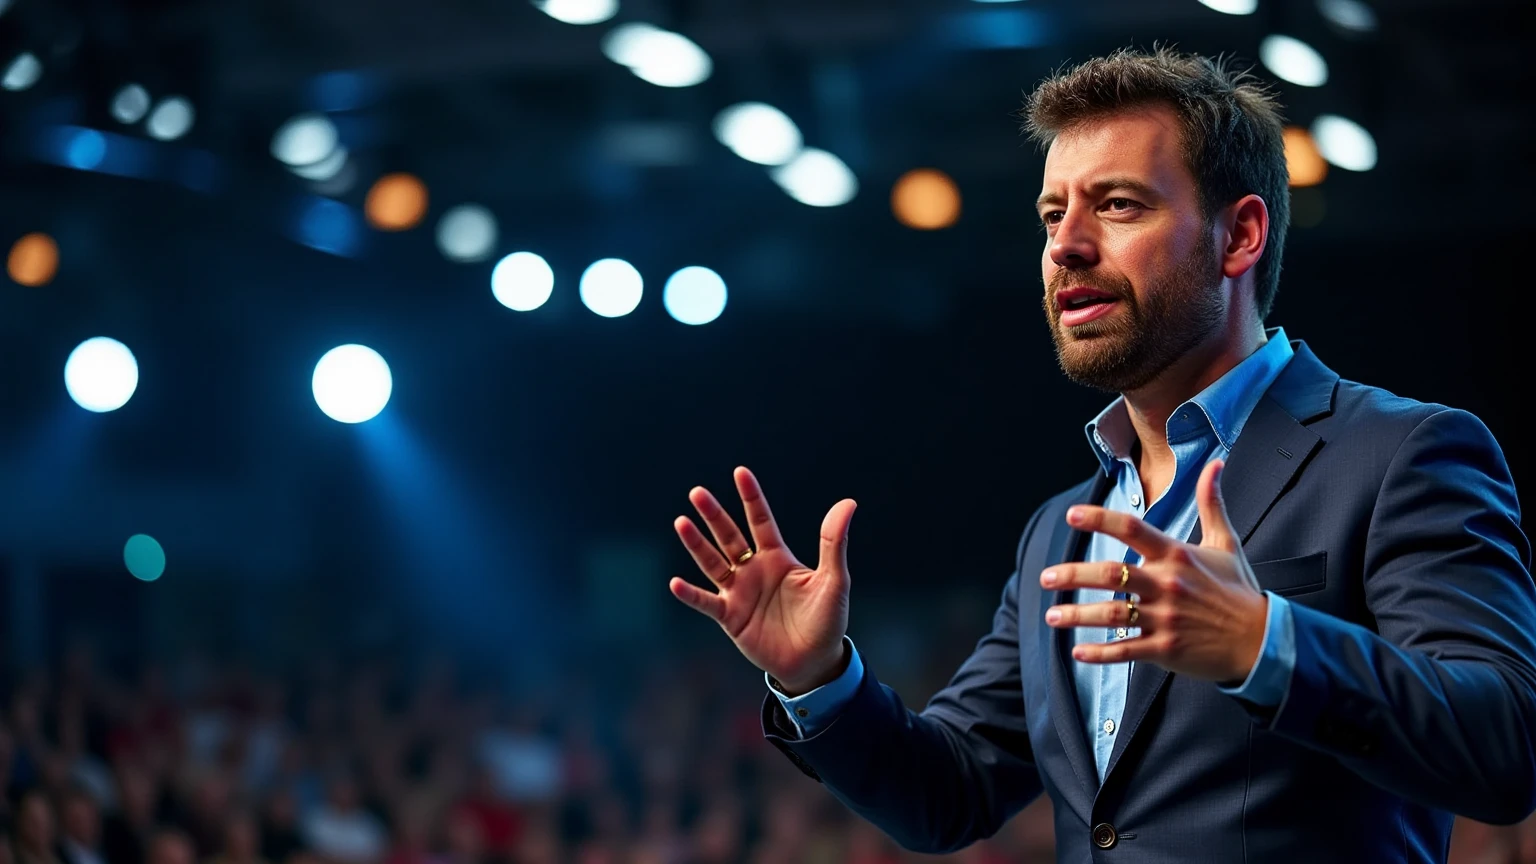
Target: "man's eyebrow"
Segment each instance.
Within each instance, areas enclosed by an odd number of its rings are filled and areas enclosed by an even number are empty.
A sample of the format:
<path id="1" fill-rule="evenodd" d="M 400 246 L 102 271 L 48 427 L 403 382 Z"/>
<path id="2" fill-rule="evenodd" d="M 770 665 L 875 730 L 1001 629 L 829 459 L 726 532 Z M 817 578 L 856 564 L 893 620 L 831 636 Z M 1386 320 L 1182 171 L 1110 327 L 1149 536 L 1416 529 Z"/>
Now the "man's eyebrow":
<path id="1" fill-rule="evenodd" d="M 1095 196 L 1111 189 L 1123 189 L 1140 198 L 1159 200 L 1162 196 L 1151 186 L 1141 181 L 1126 177 L 1110 177 L 1090 184 L 1087 188 L 1088 193 Z M 1037 210 L 1046 205 L 1061 205 L 1065 203 L 1065 198 L 1057 192 L 1045 192 L 1037 200 Z"/>

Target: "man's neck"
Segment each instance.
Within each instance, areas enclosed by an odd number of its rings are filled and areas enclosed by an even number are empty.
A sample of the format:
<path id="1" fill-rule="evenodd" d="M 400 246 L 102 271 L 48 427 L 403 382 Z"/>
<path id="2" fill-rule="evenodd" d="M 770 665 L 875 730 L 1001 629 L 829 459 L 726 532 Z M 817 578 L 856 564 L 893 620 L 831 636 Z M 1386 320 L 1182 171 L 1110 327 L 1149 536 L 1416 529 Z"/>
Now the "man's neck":
<path id="1" fill-rule="evenodd" d="M 1123 393 L 1127 408 L 1127 412 L 1139 442 L 1138 470 L 1142 478 L 1144 496 L 1149 503 L 1159 497 L 1172 481 L 1176 468 L 1175 458 L 1167 440 L 1167 421 L 1178 407 L 1200 393 L 1265 344 L 1266 337 L 1262 326 L 1255 322 L 1251 327 L 1246 327 L 1238 338 L 1218 337 L 1183 356 L 1149 384 L 1135 391 Z"/>

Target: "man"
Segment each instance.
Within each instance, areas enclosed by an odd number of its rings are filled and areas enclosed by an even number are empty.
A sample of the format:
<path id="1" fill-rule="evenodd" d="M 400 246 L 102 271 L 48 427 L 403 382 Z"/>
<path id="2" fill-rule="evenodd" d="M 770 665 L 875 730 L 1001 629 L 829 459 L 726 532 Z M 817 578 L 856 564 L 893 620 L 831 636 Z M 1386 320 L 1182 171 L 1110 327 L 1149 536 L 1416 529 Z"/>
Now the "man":
<path id="1" fill-rule="evenodd" d="M 1487 822 L 1518 822 L 1536 809 L 1536 600 L 1514 487 L 1500 448 L 1476 417 L 1339 379 L 1306 346 L 1262 325 L 1278 286 L 1288 193 L 1278 107 L 1250 76 L 1205 59 L 1162 50 L 1098 58 L 1044 82 L 1025 105 L 1026 128 L 1048 150 L 1038 209 L 1046 237 L 1042 263 L 1045 308 L 1062 368 L 1073 380 L 1122 394 L 1086 428 L 1097 466 L 1091 479 L 1046 502 L 1027 523 L 989 635 L 920 714 L 907 710 L 845 638 L 849 592 L 846 540 L 855 502 L 842 500 L 824 518 L 818 567 L 802 566 L 785 547 L 757 480 L 743 468 L 735 472 L 753 543 L 705 489 L 689 493 L 719 549 L 685 517 L 674 528 L 717 592 L 672 579 L 674 596 L 715 620 L 770 681 L 763 719 L 766 737 L 852 808 L 913 850 L 947 852 L 988 836 L 1044 790 L 1054 802 L 1058 861 L 1443 862 L 1454 812 Z"/>

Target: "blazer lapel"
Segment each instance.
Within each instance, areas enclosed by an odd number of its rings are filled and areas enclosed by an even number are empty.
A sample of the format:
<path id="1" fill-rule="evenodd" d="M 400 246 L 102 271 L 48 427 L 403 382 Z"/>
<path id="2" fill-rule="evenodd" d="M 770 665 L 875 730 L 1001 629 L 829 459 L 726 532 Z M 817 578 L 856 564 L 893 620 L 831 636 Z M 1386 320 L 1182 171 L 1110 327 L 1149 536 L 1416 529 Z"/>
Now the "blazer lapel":
<path id="1" fill-rule="evenodd" d="M 1229 517 L 1241 541 L 1246 543 L 1255 528 L 1322 442 L 1304 423 L 1331 409 L 1332 392 L 1339 377 L 1320 362 L 1303 343 L 1297 343 L 1296 355 L 1250 414 L 1230 456 L 1221 481 Z M 1139 662 L 1133 665 L 1122 719 L 1106 773 L 1106 786 L 1148 713 L 1168 685 L 1170 672 L 1151 663 Z M 1198 521 L 1186 542 L 1198 545 L 1203 535 Z"/>
<path id="2" fill-rule="evenodd" d="M 1072 630 L 1047 628 L 1050 642 L 1050 696 L 1053 704 L 1052 713 L 1058 734 L 1069 761 L 1086 794 L 1085 805 L 1090 804 L 1098 787 L 1097 773 L 1082 722 L 1073 675 L 1070 641 Z M 1083 560 L 1091 534 L 1068 527 L 1064 518 L 1066 509 L 1076 504 L 1099 503 L 1105 499 L 1110 485 L 1110 477 L 1100 469 L 1090 483 L 1084 484 L 1084 494 L 1068 502 L 1057 514 L 1057 523 L 1053 528 L 1046 561 L 1051 564 Z M 1067 591 L 1042 592 L 1042 607 L 1037 613 L 1043 621 L 1045 606 L 1073 602 Z M 1086 805 L 1080 815 L 1086 820 L 1089 812 Z"/>

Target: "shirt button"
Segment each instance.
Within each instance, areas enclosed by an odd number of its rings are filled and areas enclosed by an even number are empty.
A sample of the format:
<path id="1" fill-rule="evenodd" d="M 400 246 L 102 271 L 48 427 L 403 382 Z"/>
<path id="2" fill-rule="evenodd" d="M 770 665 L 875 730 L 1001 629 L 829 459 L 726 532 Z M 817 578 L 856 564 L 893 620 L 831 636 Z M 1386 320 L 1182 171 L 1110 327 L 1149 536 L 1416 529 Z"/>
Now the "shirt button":
<path id="1" fill-rule="evenodd" d="M 1111 719 L 1104 720 L 1102 728 L 1106 734 L 1113 734 L 1115 727 L 1115 722 Z"/>
<path id="2" fill-rule="evenodd" d="M 799 717 L 804 718 L 809 715 L 809 709 L 802 707 L 796 708 L 796 715 Z"/>
<path id="3" fill-rule="evenodd" d="M 1129 632 L 1128 628 L 1120 627 L 1115 629 L 1115 634 L 1117 638 L 1126 638 Z"/>
<path id="4" fill-rule="evenodd" d="M 1141 497 L 1137 494 L 1133 493 L 1130 497 L 1130 504 L 1134 507 L 1139 508 L 1141 505 Z"/>

